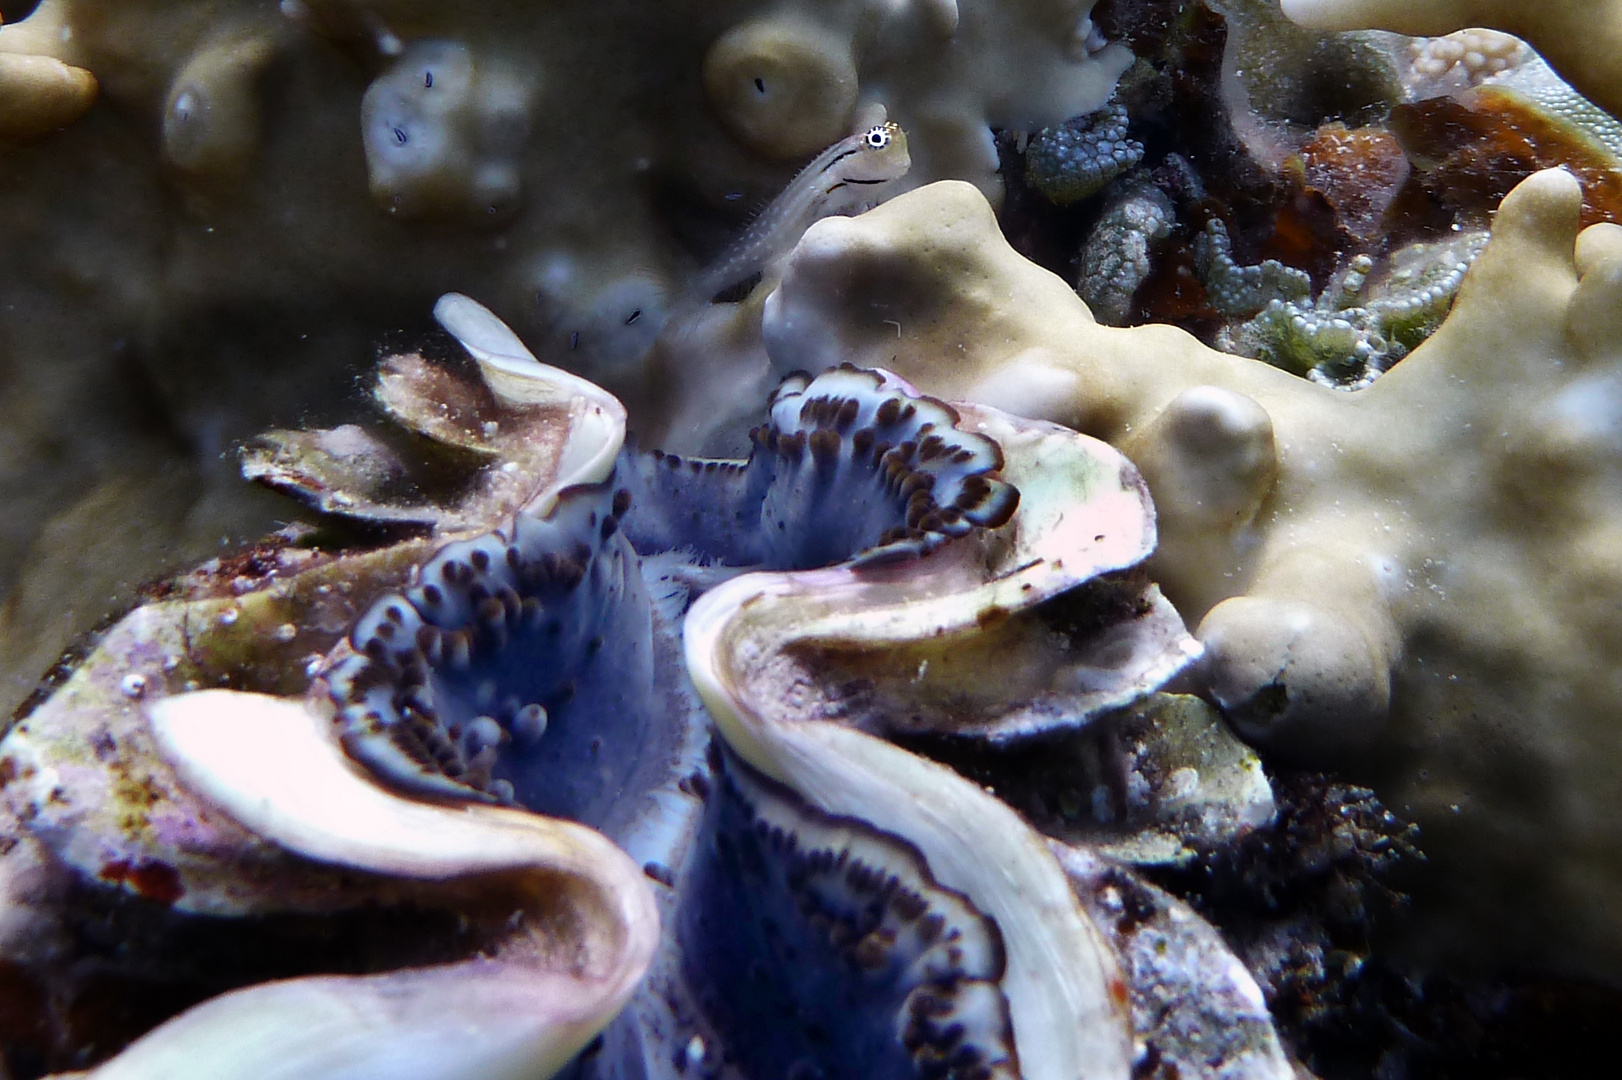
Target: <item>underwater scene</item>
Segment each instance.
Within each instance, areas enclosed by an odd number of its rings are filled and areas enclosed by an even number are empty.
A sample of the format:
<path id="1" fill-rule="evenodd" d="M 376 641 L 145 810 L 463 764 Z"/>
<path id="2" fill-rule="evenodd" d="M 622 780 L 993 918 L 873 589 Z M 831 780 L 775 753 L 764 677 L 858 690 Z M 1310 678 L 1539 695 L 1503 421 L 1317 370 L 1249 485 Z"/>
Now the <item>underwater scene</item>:
<path id="1" fill-rule="evenodd" d="M 0 1080 L 1435 1080 L 1592 1075 L 1622 1010 L 1622 0 L 486 0 L 0 0 Z"/>

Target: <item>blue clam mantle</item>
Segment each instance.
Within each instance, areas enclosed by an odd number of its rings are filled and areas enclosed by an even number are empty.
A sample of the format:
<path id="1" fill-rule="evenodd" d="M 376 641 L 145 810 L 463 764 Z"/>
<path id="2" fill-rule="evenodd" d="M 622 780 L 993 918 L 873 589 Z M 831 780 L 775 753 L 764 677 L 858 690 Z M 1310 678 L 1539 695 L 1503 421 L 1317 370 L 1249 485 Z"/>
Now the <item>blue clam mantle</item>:
<path id="1" fill-rule="evenodd" d="M 544 1076 L 568 1064 L 568 1076 L 816 1076 L 947 1077 L 1126 1077 L 1131 1055 L 1125 984 L 1048 843 L 1008 807 L 949 769 L 888 742 L 886 734 L 922 731 L 995 743 L 1075 725 L 1158 686 L 1191 658 L 1194 648 L 1164 600 L 1130 573 L 1153 546 L 1153 519 L 1137 473 L 1114 450 L 1059 428 L 923 398 L 889 375 L 846 369 L 791 379 L 774 396 L 748 462 L 695 462 L 623 448 L 623 410 L 601 390 L 536 363 L 509 332 L 470 300 L 446 298 L 438 313 L 474 356 L 497 403 L 514 416 L 539 408 L 564 419 L 569 434 L 497 529 L 448 540 L 360 614 L 301 700 L 225 691 L 147 694 L 144 709 L 181 788 L 223 812 L 256 842 L 385 881 L 418 881 L 443 904 L 525 873 L 536 882 L 516 917 L 470 960 L 364 976 L 307 978 L 238 990 L 162 1025 L 95 1075 L 150 1076 L 208 1046 L 209 1076 L 343 1076 L 343 1053 L 388 1063 L 396 1076 Z M 1092 642 L 1030 629 L 1030 611 L 1101 576 L 1134 597 Z M 953 656 L 1005 636 L 1021 650 L 1013 691 L 989 690 Z M 398 1053 L 405 1028 L 430 1043 L 459 1024 L 477 1024 L 490 1054 L 466 1063 Z M 234 1039 L 246 1024 L 267 1032 L 351 999 L 360 1013 L 295 1047 Z M 869 665 L 865 689 L 835 675 L 853 657 Z M 885 656 L 917 670 L 897 681 Z"/>

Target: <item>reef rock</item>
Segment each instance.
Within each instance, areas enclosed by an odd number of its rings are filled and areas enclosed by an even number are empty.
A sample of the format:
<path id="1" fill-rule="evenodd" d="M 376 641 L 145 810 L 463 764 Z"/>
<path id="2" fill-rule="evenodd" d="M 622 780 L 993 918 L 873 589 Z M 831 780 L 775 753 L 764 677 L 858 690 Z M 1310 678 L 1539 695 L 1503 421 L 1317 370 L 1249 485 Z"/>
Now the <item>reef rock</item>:
<path id="1" fill-rule="evenodd" d="M 765 342 L 777 366 L 815 368 L 835 357 L 885 364 L 929 391 L 1061 422 L 1113 442 L 1135 460 L 1154 492 L 1162 541 L 1150 569 L 1205 643 L 1204 687 L 1242 733 L 1280 755 L 1368 780 L 1395 811 L 1418 818 L 1431 866 L 1415 887 L 1423 908 L 1449 916 L 1429 923 L 1428 947 L 1615 976 L 1622 971 L 1622 923 L 1599 898 L 1622 891 L 1622 827 L 1616 814 L 1622 730 L 1614 721 L 1621 644 L 1614 619 L 1622 593 L 1622 504 L 1615 481 L 1622 466 L 1622 372 L 1616 346 L 1622 302 L 1622 228 L 1601 224 L 1578 233 L 1581 193 L 1570 174 L 1548 170 L 1524 182 L 1501 206 L 1489 245 L 1467 276 L 1454 309 L 1438 333 L 1369 387 L 1349 394 L 1300 380 L 1257 362 L 1216 352 L 1169 326 L 1101 327 L 1063 281 L 1023 260 L 1003 241 L 987 203 L 967 184 L 932 184 L 857 219 L 828 219 L 809 230 L 765 308 Z"/>

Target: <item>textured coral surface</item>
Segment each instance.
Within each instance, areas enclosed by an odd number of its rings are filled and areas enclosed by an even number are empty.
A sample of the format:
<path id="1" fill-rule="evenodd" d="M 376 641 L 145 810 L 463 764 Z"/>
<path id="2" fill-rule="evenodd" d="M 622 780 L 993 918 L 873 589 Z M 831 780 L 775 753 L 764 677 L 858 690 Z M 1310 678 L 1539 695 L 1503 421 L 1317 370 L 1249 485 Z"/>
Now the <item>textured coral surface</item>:
<path id="1" fill-rule="evenodd" d="M 8 617 L 15 639 L 38 647 L 3 672 L 13 703 L 48 656 L 138 579 L 203 558 L 222 536 L 252 537 L 273 525 L 274 510 L 244 497 L 222 452 L 266 426 L 352 412 L 354 379 L 385 334 L 422 338 L 434 298 L 453 289 L 477 295 L 524 332 L 544 356 L 624 390 L 685 284 L 817 150 L 887 114 L 909 130 L 914 183 L 953 175 L 998 189 L 991 128 L 1051 125 L 1102 105 L 1131 56 L 1095 33 L 1088 0 L 766 3 L 526 2 L 449 6 L 397 0 L 192 0 L 184 3 L 49 0 L 0 30 L 0 189 L 4 194 L 0 393 L 0 592 L 24 579 Z M 156 522 L 140 531 L 146 559 L 62 545 L 82 521 L 132 515 Z M 57 516 L 54 542 L 40 531 Z"/>
<path id="2" fill-rule="evenodd" d="M 1525 38 L 1572 83 L 1612 113 L 1622 110 L 1622 84 L 1615 58 L 1622 49 L 1622 5 L 1613 0 L 1555 0 L 1533 4 L 1501 0 L 1281 0 L 1284 13 L 1305 25 L 1334 30 L 1376 28 L 1414 35 L 1440 35 L 1475 27 L 1491 27 Z"/>
<path id="3" fill-rule="evenodd" d="M 1206 686 L 1243 732 L 1293 759 L 1347 768 L 1420 822 L 1432 862 L 1419 890 L 1449 913 L 1432 945 L 1468 948 L 1488 926 L 1497 958 L 1535 958 L 1602 973 L 1622 962 L 1622 926 L 1592 897 L 1622 887 L 1622 840 L 1614 813 L 1619 730 L 1612 721 L 1619 653 L 1612 623 L 1617 601 L 1619 421 L 1615 323 L 1622 306 L 1622 229 L 1601 224 L 1578 235 L 1579 189 L 1569 174 L 1547 171 L 1524 183 L 1501 208 L 1488 246 L 1441 331 L 1368 389 L 1349 394 L 1298 380 L 1265 365 L 1212 351 L 1182 332 L 1155 325 L 1122 330 L 1099 326 L 1063 282 L 1020 258 L 1003 241 L 987 204 L 971 187 L 946 182 L 906 195 L 859 219 L 823 221 L 807 234 L 766 310 L 767 345 L 780 366 L 816 366 L 831 354 L 885 362 L 925 387 L 1059 420 L 1121 445 L 1144 471 L 1158 504 L 1162 542 L 1153 572 L 1207 644 Z"/>

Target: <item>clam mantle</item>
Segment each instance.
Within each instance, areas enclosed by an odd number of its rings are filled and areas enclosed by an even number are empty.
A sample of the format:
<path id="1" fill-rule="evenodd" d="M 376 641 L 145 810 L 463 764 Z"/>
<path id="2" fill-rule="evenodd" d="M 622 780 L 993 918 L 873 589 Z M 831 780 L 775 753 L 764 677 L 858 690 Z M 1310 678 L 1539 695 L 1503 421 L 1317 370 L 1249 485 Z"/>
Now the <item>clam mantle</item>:
<path id="1" fill-rule="evenodd" d="M 356 908 L 450 914 L 462 929 L 445 942 L 380 941 L 356 974 L 291 977 L 232 990 L 161 1025 L 97 1070 L 97 1077 L 176 1075 L 174 1062 L 208 1060 L 209 1076 L 339 1075 L 349 1054 L 411 1076 L 550 1075 L 576 1051 L 567 1075 L 599 1076 L 634 1067 L 655 1075 L 816 1075 L 854 1058 L 894 1076 L 1125 1077 L 1134 1053 L 1130 987 L 1050 842 L 984 789 L 885 738 L 923 732 L 989 746 L 1083 728 L 1159 686 L 1197 653 L 1174 612 L 1137 570 L 1155 542 L 1152 512 L 1138 474 L 1116 451 L 1059 427 L 923 397 L 890 375 L 845 368 L 785 382 L 746 462 L 693 462 L 623 448 L 623 413 L 606 393 L 535 362 L 512 334 L 471 301 L 449 296 L 437 312 L 478 361 L 483 387 L 450 387 L 432 367 L 391 361 L 378 394 L 395 418 L 487 461 L 453 504 L 394 514 L 340 449 L 375 461 L 379 444 L 354 436 L 274 441 L 277 483 L 406 536 L 380 548 L 327 555 L 271 544 L 233 576 L 216 570 L 126 617 L 4 743 L 6 810 L 25 824 L 2 879 L 16 898 L 31 868 L 53 867 L 55 887 L 26 897 L 37 927 L 62 937 L 50 905 L 91 881 L 135 891 L 161 878 L 165 919 L 232 919 L 242 931 L 288 913 L 328 920 Z M 1218 950 L 1208 975 L 1250 1024 L 1226 1057 L 1265 1077 L 1286 1069 L 1252 981 Z M 963 659 L 1006 644 L 1022 663 L 1005 690 L 986 689 Z M 1048 627 L 1046 606 L 1077 593 L 1098 596 L 1093 620 L 1081 634 Z M 443 1057 L 448 1031 L 476 1024 L 482 1056 Z M 313 1012 L 333 1027 L 332 1040 L 278 1037 Z M 492 448 L 535 424 L 528 458 Z M 735 946 L 737 926 L 764 928 L 757 944 Z M 423 386 L 446 393 L 441 408 L 424 408 Z M 846 529 L 817 528 L 837 505 Z"/>

